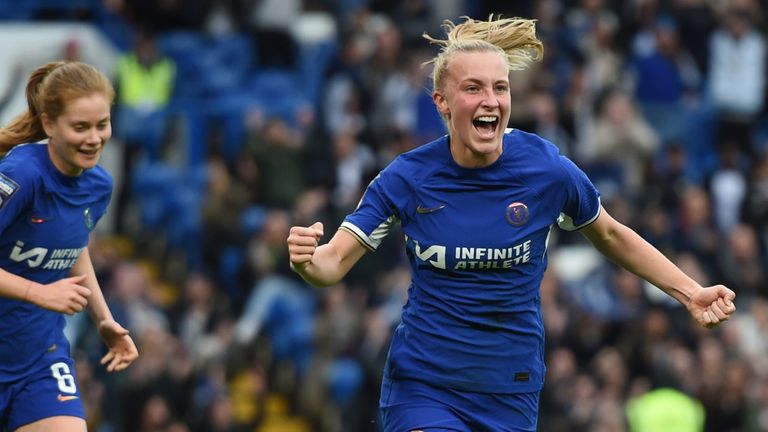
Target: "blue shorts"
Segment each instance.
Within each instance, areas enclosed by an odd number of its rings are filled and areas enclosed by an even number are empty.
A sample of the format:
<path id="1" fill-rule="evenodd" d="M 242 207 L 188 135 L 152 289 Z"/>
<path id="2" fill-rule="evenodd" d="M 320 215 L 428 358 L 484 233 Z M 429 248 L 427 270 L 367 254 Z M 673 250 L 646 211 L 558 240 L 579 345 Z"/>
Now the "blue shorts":
<path id="1" fill-rule="evenodd" d="M 17 381 L 5 383 L 0 383 L 0 432 L 4 427 L 9 431 L 13 431 L 26 424 L 46 418 L 56 416 L 72 416 L 85 418 L 85 413 L 75 374 L 74 362 L 69 356 L 65 347 L 59 347 L 54 351 L 47 354 L 41 360 L 38 368 L 34 369 Z"/>
<path id="2" fill-rule="evenodd" d="M 422 430 L 426 432 L 448 431 L 463 432 L 477 432 L 482 431 L 505 432 L 536 431 L 540 392 L 505 394 L 477 393 L 433 386 L 416 380 L 392 380 L 385 377 L 382 384 L 380 407 L 384 432 L 405 432 L 413 430 Z"/>

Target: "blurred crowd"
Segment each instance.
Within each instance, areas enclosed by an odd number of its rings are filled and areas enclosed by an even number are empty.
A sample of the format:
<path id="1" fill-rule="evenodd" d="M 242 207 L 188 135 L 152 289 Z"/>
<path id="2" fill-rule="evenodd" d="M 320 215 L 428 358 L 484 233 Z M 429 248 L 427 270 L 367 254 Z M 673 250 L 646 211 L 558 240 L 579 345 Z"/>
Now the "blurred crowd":
<path id="1" fill-rule="evenodd" d="M 142 357 L 124 373 L 109 376 L 97 364 L 103 348 L 88 321 L 75 316 L 69 323 L 90 430 L 103 432 L 378 431 L 377 396 L 389 339 L 407 295 L 409 275 L 400 234 L 390 235 L 376 253 L 367 255 L 342 283 L 322 290 L 309 287 L 289 269 L 285 240 L 290 226 L 324 222 L 327 237 L 355 205 L 370 179 L 398 154 L 446 133 L 431 101 L 428 60 L 436 53 L 421 34 L 441 35 L 442 19 L 483 18 L 492 13 L 535 18 L 545 49 L 544 60 L 528 71 L 512 73 L 512 126 L 548 138 L 590 175 L 611 214 L 643 235 L 702 285 L 723 283 L 738 293 L 736 317 L 715 330 L 699 329 L 684 310 L 634 276 L 593 255 L 581 236 L 553 229 L 549 268 L 542 287 L 548 373 L 541 399 L 541 431 L 768 431 L 768 129 L 765 3 L 758 0 L 190 0 L 83 0 L 70 10 L 47 3 L 29 20 L 109 20 L 103 31 L 121 51 L 114 75 L 118 96 L 115 108 L 113 149 L 120 152 L 120 178 L 111 209 L 115 226 L 94 236 L 91 252 L 103 289 L 117 320 L 130 329 Z"/>

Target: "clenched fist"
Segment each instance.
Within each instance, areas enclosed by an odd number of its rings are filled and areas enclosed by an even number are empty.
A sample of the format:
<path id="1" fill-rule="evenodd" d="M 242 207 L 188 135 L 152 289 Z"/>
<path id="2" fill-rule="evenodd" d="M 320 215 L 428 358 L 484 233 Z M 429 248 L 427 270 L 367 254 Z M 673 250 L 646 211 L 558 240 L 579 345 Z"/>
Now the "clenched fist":
<path id="1" fill-rule="evenodd" d="M 310 263 L 319 244 L 319 240 L 324 234 L 322 222 L 317 222 L 309 227 L 305 227 L 295 226 L 290 229 L 287 240 L 289 255 L 291 266 L 294 270 L 299 270 L 304 268 Z"/>
<path id="2" fill-rule="evenodd" d="M 722 285 L 715 285 L 715 286 L 703 288 L 692 295 L 688 302 L 687 307 L 690 313 L 696 321 L 704 327 L 711 328 L 728 319 L 735 312 L 736 308 L 733 302 L 735 295 L 733 291 Z"/>

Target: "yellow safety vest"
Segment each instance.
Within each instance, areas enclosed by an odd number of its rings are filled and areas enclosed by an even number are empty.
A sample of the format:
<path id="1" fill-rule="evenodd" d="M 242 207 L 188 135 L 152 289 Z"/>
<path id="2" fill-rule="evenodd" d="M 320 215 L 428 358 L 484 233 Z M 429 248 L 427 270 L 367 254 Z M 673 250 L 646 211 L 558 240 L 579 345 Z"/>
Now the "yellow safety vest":
<path id="1" fill-rule="evenodd" d="M 627 403 L 626 410 L 630 432 L 700 432 L 704 430 L 705 412 L 703 406 L 698 400 L 672 388 L 658 388 L 631 400 Z"/>
<path id="2" fill-rule="evenodd" d="M 175 66 L 169 59 L 162 59 L 152 64 L 148 68 L 140 64 L 135 54 L 130 53 L 121 57 L 118 62 L 119 96 L 121 104 L 136 107 L 141 106 L 155 108 L 166 105 L 170 99 L 175 77 Z"/>

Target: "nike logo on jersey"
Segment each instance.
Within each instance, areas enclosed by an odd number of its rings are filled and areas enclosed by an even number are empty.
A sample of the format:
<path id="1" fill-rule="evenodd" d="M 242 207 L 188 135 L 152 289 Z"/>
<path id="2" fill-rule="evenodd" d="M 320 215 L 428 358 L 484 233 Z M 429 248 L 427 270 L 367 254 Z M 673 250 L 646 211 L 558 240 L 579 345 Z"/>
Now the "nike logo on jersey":
<path id="1" fill-rule="evenodd" d="M 59 394 L 57 398 L 59 402 L 64 402 L 76 399 L 79 397 L 77 396 L 71 395 L 65 396 L 61 394 Z"/>
<path id="2" fill-rule="evenodd" d="M 444 208 L 446 206 L 444 205 L 439 206 L 437 207 L 424 207 L 420 204 L 417 208 L 417 213 L 420 214 L 425 214 L 435 212 Z"/>

